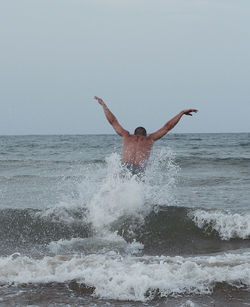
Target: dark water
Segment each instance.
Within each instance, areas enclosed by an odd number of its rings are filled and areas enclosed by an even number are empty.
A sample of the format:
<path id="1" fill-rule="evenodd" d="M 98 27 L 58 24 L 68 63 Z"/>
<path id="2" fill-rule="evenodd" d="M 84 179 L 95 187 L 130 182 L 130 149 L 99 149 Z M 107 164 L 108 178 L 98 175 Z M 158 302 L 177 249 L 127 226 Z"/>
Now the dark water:
<path id="1" fill-rule="evenodd" d="M 133 177 L 123 178 L 119 176 L 121 169 L 120 161 L 121 141 L 118 136 L 38 136 L 0 137 L 0 306 L 7 306 L 212 306 L 245 306 L 250 303 L 249 289 L 250 279 L 250 134 L 180 134 L 168 136 L 156 143 L 149 162 L 144 183 Z"/>

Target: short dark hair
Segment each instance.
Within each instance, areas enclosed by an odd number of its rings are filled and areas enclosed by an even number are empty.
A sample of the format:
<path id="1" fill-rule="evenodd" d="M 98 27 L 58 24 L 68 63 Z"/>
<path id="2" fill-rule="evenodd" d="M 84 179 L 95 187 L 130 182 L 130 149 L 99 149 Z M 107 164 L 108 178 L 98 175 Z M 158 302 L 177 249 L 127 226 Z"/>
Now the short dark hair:
<path id="1" fill-rule="evenodd" d="M 146 129 L 143 127 L 137 127 L 134 132 L 135 135 L 139 135 L 146 136 L 147 134 Z"/>

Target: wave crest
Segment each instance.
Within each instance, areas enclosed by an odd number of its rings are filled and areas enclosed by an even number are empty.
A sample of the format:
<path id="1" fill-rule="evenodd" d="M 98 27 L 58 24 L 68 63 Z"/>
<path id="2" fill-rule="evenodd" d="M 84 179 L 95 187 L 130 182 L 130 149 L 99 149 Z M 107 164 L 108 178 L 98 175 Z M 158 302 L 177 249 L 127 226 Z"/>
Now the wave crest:
<path id="1" fill-rule="evenodd" d="M 219 235 L 222 240 L 229 240 L 235 238 L 248 239 L 250 236 L 250 213 L 245 213 L 243 214 L 227 212 L 219 211 L 214 211 L 196 210 L 190 214 L 190 215 L 196 226 L 209 232 L 216 231 Z"/>

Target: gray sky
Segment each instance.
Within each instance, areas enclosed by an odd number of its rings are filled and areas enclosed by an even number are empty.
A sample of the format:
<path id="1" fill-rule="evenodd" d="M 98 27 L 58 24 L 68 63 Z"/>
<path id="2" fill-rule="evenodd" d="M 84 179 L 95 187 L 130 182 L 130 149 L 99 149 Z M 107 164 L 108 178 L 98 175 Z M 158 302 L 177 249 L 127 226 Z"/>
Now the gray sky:
<path id="1" fill-rule="evenodd" d="M 185 117 L 172 132 L 250 132 L 250 0 L 244 0 L 34 0 L 1 0 L 0 5 L 0 134 L 63 134 L 114 133 L 105 119 L 101 108 L 93 98 L 94 94 L 102 97 L 124 127 L 132 132 L 137 125 L 144 125 L 149 132 L 156 130 L 181 110 L 190 107 L 199 109 L 199 113 L 193 117 Z"/>

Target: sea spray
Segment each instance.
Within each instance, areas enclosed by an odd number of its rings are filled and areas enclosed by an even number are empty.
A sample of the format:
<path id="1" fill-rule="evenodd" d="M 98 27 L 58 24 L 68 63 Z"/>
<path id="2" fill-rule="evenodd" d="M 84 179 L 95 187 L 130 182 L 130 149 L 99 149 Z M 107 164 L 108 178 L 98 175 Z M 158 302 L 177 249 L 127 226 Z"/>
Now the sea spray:
<path id="1" fill-rule="evenodd" d="M 175 192 L 175 188 L 178 181 L 178 175 L 180 168 L 175 161 L 175 153 L 169 146 L 164 148 L 157 148 L 152 151 L 147 168 L 146 173 L 144 189 L 144 193 L 145 201 L 148 203 L 160 206 L 172 206 L 178 204 L 177 198 Z"/>

